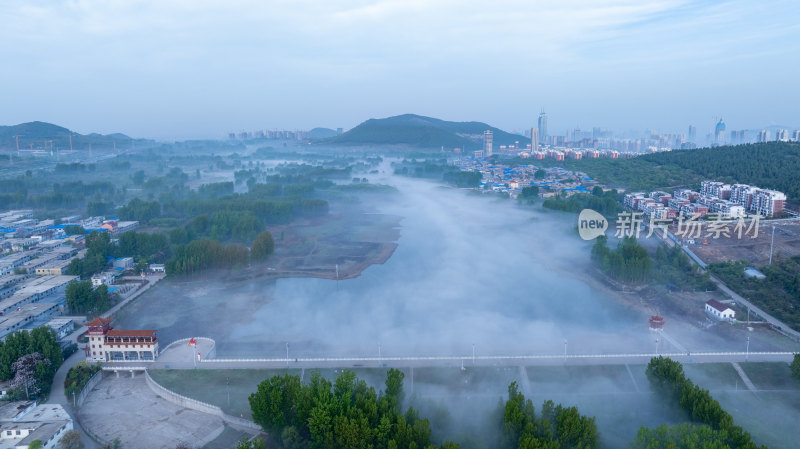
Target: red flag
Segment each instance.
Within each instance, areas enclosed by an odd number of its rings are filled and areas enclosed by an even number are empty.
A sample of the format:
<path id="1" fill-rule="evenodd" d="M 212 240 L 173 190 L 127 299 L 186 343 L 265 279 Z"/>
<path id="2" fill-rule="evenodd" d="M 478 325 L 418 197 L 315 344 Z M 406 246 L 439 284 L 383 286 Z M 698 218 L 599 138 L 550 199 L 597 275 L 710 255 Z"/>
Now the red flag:
<path id="1" fill-rule="evenodd" d="M 197 342 L 195 338 L 193 337 L 189 339 L 188 346 L 196 346 Z"/>

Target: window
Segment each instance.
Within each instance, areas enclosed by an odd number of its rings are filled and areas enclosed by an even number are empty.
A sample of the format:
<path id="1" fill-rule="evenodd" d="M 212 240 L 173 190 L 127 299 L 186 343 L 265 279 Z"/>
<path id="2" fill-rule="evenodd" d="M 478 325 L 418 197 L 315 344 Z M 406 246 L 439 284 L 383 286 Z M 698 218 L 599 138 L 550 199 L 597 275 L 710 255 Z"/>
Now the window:
<path id="1" fill-rule="evenodd" d="M 16 435 L 21 435 L 21 431 L 20 430 L 16 430 Z"/>

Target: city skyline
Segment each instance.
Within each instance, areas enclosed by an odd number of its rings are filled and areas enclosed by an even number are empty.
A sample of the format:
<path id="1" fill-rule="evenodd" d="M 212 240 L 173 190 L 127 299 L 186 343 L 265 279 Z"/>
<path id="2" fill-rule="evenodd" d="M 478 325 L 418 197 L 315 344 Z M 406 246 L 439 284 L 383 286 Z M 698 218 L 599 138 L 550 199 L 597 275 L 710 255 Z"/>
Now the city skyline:
<path id="1" fill-rule="evenodd" d="M 496 1 L 489 10 L 482 2 L 420 1 L 336 2 L 305 1 L 274 5 L 239 0 L 224 3 L 136 2 L 108 4 L 95 0 L 0 5 L 0 15 L 8 25 L 0 33 L 0 51 L 12 65 L 0 75 L 8 107 L 0 111 L 0 124 L 8 125 L 37 120 L 55 123 L 80 132 L 116 132 L 159 139 L 218 138 L 231 131 L 273 128 L 299 129 L 352 127 L 367 119 L 412 113 L 455 121 L 482 121 L 506 130 L 524 130 L 536 125 L 541 108 L 549 114 L 548 134 L 559 134 L 568 128 L 652 131 L 684 134 L 690 125 L 696 126 L 698 140 L 706 138 L 721 117 L 729 130 L 760 129 L 778 125 L 791 131 L 800 127 L 794 106 L 800 99 L 792 81 L 797 70 L 795 38 L 798 14 L 790 1 L 773 1 L 768 7 L 743 1 L 705 2 L 671 0 L 644 3 L 625 0 L 610 2 L 571 1 L 530 4 L 516 1 Z M 492 54 L 488 69 L 481 69 L 479 54 Z M 764 70 L 778 64 L 781 70 Z"/>

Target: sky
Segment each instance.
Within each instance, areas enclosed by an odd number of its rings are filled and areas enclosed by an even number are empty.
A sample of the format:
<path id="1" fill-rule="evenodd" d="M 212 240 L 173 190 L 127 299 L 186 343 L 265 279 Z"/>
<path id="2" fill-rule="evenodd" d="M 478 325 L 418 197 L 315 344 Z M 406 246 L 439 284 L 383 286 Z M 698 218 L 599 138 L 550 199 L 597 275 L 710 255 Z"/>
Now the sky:
<path id="1" fill-rule="evenodd" d="M 800 10 L 794 0 L 747 1 L 535 0 L 380 0 L 270 0 L 266 1 L 140 0 L 21 1 L 0 1 L 0 90 L 0 124 L 7 125 L 36 120 L 47 121 L 81 132 L 121 132 L 132 136 L 162 139 L 221 138 L 228 132 L 273 129 L 350 128 L 367 119 L 414 113 L 455 121 L 480 120 L 509 131 L 530 128 L 543 108 L 548 113 L 550 134 L 560 134 L 571 128 L 684 132 L 693 123 L 701 135 L 710 131 L 721 116 L 730 130 L 771 126 L 800 127 L 800 58 Z"/>

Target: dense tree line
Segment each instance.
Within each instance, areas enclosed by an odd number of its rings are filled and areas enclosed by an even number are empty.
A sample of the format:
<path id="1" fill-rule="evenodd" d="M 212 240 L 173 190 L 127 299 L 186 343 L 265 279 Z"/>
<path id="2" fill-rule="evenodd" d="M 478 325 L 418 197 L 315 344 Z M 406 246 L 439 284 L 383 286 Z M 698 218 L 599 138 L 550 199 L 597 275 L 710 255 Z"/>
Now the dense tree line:
<path id="1" fill-rule="evenodd" d="M 481 173 L 473 171 L 446 171 L 442 177 L 444 181 L 457 187 L 464 188 L 473 188 L 478 187 L 482 178 Z"/>
<path id="2" fill-rule="evenodd" d="M 247 247 L 233 244 L 225 245 L 213 240 L 203 239 L 193 241 L 185 245 L 180 245 L 175 248 L 173 257 L 166 261 L 165 267 L 168 275 L 192 275 L 209 268 L 233 268 L 246 265 L 249 260 L 249 251 Z"/>
<path id="3" fill-rule="evenodd" d="M 607 217 L 615 217 L 622 209 L 621 205 L 617 199 L 619 193 L 615 190 L 603 191 L 602 188 L 595 187 L 591 194 L 574 194 L 568 197 L 561 195 L 548 198 L 543 202 L 543 206 L 551 209 L 569 212 L 578 212 L 588 208 L 596 211 Z"/>
<path id="4" fill-rule="evenodd" d="M 327 448 L 424 449 L 436 447 L 431 443 L 429 421 L 420 417 L 413 408 L 408 408 L 403 414 L 401 407 L 403 396 L 403 373 L 392 368 L 387 372 L 386 389 L 378 393 L 349 371 L 343 371 L 333 383 L 314 373 L 308 384 L 304 384 L 298 376 L 286 375 L 273 377 L 260 383 L 256 392 L 250 395 L 249 400 L 253 414 L 253 420 L 277 439 L 285 449 L 304 448 Z M 446 443 L 439 447 L 455 449 L 459 446 L 452 443 Z"/>
<path id="5" fill-rule="evenodd" d="M 78 258 L 72 259 L 66 270 L 66 274 L 80 276 L 83 278 L 88 278 L 94 274 L 102 271 L 108 265 L 108 258 L 115 256 L 115 246 L 111 243 L 109 234 L 106 232 L 93 231 L 85 237 L 85 244 L 87 251 L 82 259 Z"/>
<path id="6" fill-rule="evenodd" d="M 155 201 L 144 201 L 138 198 L 134 198 L 126 205 L 119 208 L 118 211 L 119 218 L 122 220 L 138 221 L 142 223 L 148 223 L 151 219 L 159 217 L 161 213 L 161 206 L 159 202 Z"/>
<path id="7" fill-rule="evenodd" d="M 728 262 L 709 264 L 709 268 L 713 274 L 723 281 L 726 285 L 758 306 L 796 330 L 800 328 L 800 255 L 790 258 L 777 258 L 771 265 L 760 268 L 766 277 L 765 279 L 760 279 L 744 276 L 744 269 L 750 265 L 746 261 Z"/>
<path id="8" fill-rule="evenodd" d="M 8 335 L 0 343 L 0 380 L 10 380 L 14 379 L 28 383 L 29 391 L 39 389 L 46 395 L 49 391 L 55 373 L 63 362 L 62 352 L 54 331 L 48 327 L 42 326 L 29 331 L 25 330 L 15 332 Z M 28 359 L 35 362 L 28 373 L 17 372 L 14 366 L 22 357 L 36 354 L 40 357 L 33 357 Z M 25 395 L 24 387 L 18 391 L 18 395 Z M 27 374 L 26 380 L 19 378 Z"/>
<path id="9" fill-rule="evenodd" d="M 119 257 L 132 257 L 138 260 L 143 260 L 155 262 L 160 262 L 164 260 L 169 253 L 170 248 L 168 243 L 167 238 L 164 234 L 129 231 L 120 235 L 117 249 L 113 252 Z"/>
<path id="10" fill-rule="evenodd" d="M 685 423 L 673 426 L 662 425 L 652 429 L 643 427 L 639 429 L 632 445 L 632 449 L 730 449 L 728 432 L 724 430 L 715 430 L 705 425 Z"/>
<path id="11" fill-rule="evenodd" d="M 688 288 L 699 291 L 708 291 L 717 289 L 716 285 L 710 278 L 709 272 L 702 270 L 691 262 L 683 250 L 677 244 L 671 247 L 661 244 L 656 250 L 653 260 L 653 270 L 654 279 L 662 283 L 675 285 Z"/>
<path id="12" fill-rule="evenodd" d="M 659 165 L 673 165 L 698 174 L 707 179 L 714 179 L 730 183 L 744 183 L 782 191 L 788 195 L 789 199 L 795 201 L 800 200 L 800 179 L 797 175 L 800 171 L 800 144 L 793 142 L 769 142 L 732 146 L 727 146 L 694 150 L 652 154 L 641 157 L 644 161 Z"/>
<path id="13" fill-rule="evenodd" d="M 751 439 L 750 435 L 739 426 L 735 425 L 733 419 L 710 394 L 708 390 L 702 389 L 685 376 L 682 366 L 679 362 L 660 356 L 651 359 L 647 367 L 646 373 L 649 381 L 655 390 L 668 398 L 678 402 L 691 421 L 705 425 L 717 433 L 711 433 L 709 437 L 712 442 L 721 437 L 725 438 L 725 444 L 731 449 L 756 449 L 760 448 Z M 638 447 L 662 447 L 645 442 Z M 654 433 L 645 432 L 655 439 L 659 436 L 658 432 Z"/>
<path id="14" fill-rule="evenodd" d="M 793 358 L 793 360 L 790 367 L 791 369 L 792 376 L 799 381 L 800 381 L 800 353 L 796 353 Z"/>
<path id="15" fill-rule="evenodd" d="M 199 187 L 197 192 L 200 197 L 207 198 L 216 198 L 224 196 L 234 194 L 234 182 L 216 182 L 218 183 L 204 184 Z"/>
<path id="16" fill-rule="evenodd" d="M 107 285 L 101 285 L 95 288 L 89 280 L 84 281 L 72 281 L 66 285 L 66 301 L 71 313 L 78 314 L 89 314 L 96 315 L 108 309 L 109 307 L 109 297 Z"/>
<path id="17" fill-rule="evenodd" d="M 503 407 L 501 443 L 496 447 L 511 449 L 593 449 L 598 447 L 598 432 L 594 417 L 588 417 L 580 415 L 576 407 L 562 407 L 560 404 L 556 406 L 552 401 L 545 401 L 542 406 L 541 412 L 537 415 L 530 399 L 526 400 L 523 394 L 518 391 L 518 385 L 514 382 L 508 387 L 508 398 Z"/>
<path id="18" fill-rule="evenodd" d="M 643 282 L 649 279 L 652 264 L 651 259 L 645 248 L 638 244 L 635 237 L 629 236 L 619 242 L 615 250 L 608 249 L 606 236 L 601 235 L 593 246 L 591 252 L 592 261 L 608 275 L 616 280 L 628 283 L 632 282 L 636 283 Z"/>

